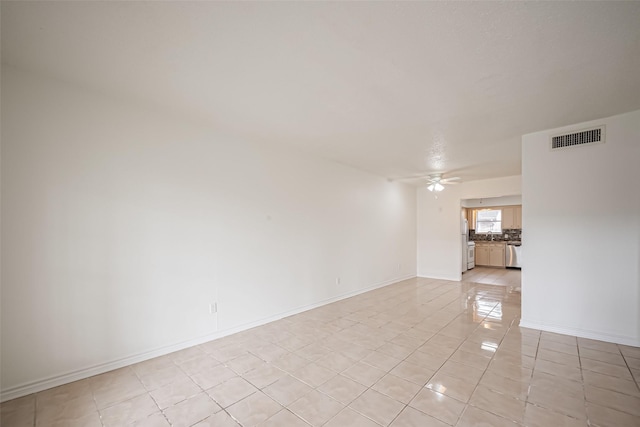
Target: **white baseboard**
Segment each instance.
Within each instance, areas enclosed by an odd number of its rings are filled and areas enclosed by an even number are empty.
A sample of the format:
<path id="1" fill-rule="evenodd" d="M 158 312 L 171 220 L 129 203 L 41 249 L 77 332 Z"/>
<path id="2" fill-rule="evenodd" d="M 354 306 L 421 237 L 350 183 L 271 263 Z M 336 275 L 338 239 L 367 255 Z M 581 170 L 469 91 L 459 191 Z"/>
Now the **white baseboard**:
<path id="1" fill-rule="evenodd" d="M 461 282 L 461 277 L 440 276 L 428 275 L 418 275 L 417 277 L 426 279 L 443 280 L 458 282 Z"/>
<path id="2" fill-rule="evenodd" d="M 550 324 L 542 322 L 530 321 L 525 319 L 521 319 L 519 325 L 521 327 L 567 335 L 613 343 L 627 345 L 636 347 L 640 347 L 640 338 L 612 334 L 608 334 L 596 331 L 587 330 Z"/>
<path id="3" fill-rule="evenodd" d="M 314 303 L 302 306 L 248 323 L 189 340 L 160 347 L 141 353 L 103 363 L 63 373 L 38 380 L 22 384 L 0 391 L 0 402 L 3 402 L 87 378 L 174 352 L 259 326 L 290 316 L 335 302 L 402 281 L 417 277 L 411 274 L 382 282 L 357 290 L 343 294 Z"/>

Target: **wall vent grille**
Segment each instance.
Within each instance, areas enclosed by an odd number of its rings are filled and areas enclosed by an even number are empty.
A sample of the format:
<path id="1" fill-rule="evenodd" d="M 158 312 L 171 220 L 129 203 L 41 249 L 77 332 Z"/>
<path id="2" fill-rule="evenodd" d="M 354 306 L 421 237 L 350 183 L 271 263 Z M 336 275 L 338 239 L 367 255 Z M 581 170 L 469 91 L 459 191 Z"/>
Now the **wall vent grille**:
<path id="1" fill-rule="evenodd" d="M 599 127 L 572 133 L 559 135 L 551 137 L 551 149 L 553 150 L 567 148 L 581 145 L 598 143 L 602 143 L 605 141 L 604 136 L 604 126 Z"/>

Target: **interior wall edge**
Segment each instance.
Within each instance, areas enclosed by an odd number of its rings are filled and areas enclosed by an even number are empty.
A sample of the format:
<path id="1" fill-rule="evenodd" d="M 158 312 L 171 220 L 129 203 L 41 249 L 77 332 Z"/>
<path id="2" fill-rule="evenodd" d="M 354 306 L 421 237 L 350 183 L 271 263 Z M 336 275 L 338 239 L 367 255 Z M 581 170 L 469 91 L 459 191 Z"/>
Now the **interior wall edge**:
<path id="1" fill-rule="evenodd" d="M 244 331 L 275 321 L 352 297 L 406 280 L 418 277 L 412 274 L 403 276 L 374 284 L 370 286 L 286 311 L 255 321 L 186 341 L 169 345 L 127 357 L 96 365 L 11 387 L 5 390 L 0 390 L 0 403 L 84 379 L 165 355 L 227 336 Z"/>

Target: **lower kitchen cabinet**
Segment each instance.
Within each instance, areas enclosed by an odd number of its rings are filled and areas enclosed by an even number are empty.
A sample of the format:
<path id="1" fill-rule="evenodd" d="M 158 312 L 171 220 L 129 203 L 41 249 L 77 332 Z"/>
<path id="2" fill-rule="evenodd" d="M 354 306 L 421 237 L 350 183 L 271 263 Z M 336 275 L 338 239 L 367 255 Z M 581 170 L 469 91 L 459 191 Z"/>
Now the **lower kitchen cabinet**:
<path id="1" fill-rule="evenodd" d="M 475 251 L 475 266 L 485 266 L 489 265 L 490 253 L 488 245 L 482 245 L 476 244 Z"/>
<path id="2" fill-rule="evenodd" d="M 505 267 L 505 243 L 480 243 L 476 242 L 475 255 L 475 265 L 480 266 Z"/>

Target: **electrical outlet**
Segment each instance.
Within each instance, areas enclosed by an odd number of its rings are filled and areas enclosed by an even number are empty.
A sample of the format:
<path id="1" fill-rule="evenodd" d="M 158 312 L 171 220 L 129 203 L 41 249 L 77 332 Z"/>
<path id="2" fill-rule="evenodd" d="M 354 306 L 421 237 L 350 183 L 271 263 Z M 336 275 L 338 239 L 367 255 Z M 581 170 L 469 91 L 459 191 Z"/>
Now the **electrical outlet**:
<path id="1" fill-rule="evenodd" d="M 209 312 L 210 314 L 214 314 L 217 313 L 217 302 L 214 302 L 209 304 Z"/>
<path id="2" fill-rule="evenodd" d="M 398 272 L 402 271 L 401 270 L 401 263 L 398 263 L 397 268 Z"/>
<path id="3" fill-rule="evenodd" d="M 340 285 L 341 281 L 340 277 L 337 277 L 336 280 L 336 285 Z"/>

